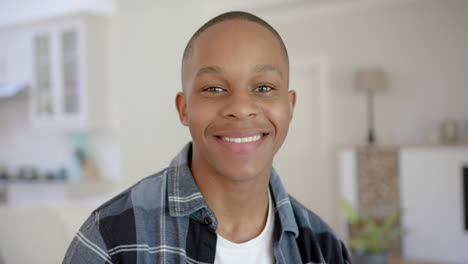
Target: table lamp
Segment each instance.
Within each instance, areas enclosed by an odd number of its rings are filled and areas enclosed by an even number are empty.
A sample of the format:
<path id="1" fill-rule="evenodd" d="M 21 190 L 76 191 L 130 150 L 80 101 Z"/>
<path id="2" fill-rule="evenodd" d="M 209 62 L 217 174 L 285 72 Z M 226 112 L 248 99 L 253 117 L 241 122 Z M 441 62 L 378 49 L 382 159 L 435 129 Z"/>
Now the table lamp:
<path id="1" fill-rule="evenodd" d="M 367 139 L 368 144 L 374 144 L 376 141 L 375 129 L 374 124 L 374 93 L 382 91 L 386 88 L 386 83 L 384 71 L 379 68 L 361 68 L 357 69 L 354 75 L 354 89 L 359 92 L 364 92 L 367 97 L 368 132 Z"/>

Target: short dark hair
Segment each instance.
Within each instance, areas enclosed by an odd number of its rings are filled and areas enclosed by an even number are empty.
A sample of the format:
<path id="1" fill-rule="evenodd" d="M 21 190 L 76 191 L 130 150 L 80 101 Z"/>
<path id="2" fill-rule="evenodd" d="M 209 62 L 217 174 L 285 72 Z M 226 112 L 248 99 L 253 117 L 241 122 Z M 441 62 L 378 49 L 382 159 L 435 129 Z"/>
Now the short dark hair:
<path id="1" fill-rule="evenodd" d="M 289 69 L 289 58 L 287 50 L 281 37 L 277 31 L 268 23 L 259 17 L 250 13 L 241 11 L 231 11 L 219 15 L 211 19 L 198 29 L 192 36 L 188 42 L 184 50 L 182 61 L 182 69 L 181 73 L 183 74 L 184 64 L 186 59 L 191 55 L 193 48 L 193 42 L 197 39 L 199 35 L 212 26 L 224 21 L 235 20 L 239 20 L 250 21 L 259 25 L 265 28 L 269 31 L 275 36 L 279 43 L 285 57 L 286 62 Z"/>

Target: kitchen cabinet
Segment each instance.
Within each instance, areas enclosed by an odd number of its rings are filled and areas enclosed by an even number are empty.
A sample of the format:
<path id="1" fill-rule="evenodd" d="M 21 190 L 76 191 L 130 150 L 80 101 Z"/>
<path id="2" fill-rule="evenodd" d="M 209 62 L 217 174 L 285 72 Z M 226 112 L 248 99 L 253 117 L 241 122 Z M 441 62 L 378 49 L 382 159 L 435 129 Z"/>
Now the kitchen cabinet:
<path id="1" fill-rule="evenodd" d="M 30 42 L 32 53 L 32 82 L 30 98 L 30 113 L 32 126 L 36 129 L 57 130 L 73 132 L 78 131 L 89 131 L 106 129 L 109 118 L 107 92 L 108 86 L 107 69 L 108 35 L 107 18 L 89 14 L 78 14 L 70 16 L 34 23 L 31 27 L 31 35 Z"/>
<path id="2" fill-rule="evenodd" d="M 0 202 L 0 206 L 16 207 L 20 206 L 27 207 L 41 206 L 65 203 L 83 199 L 97 198 L 105 196 L 104 201 L 115 195 L 115 182 L 111 181 L 100 181 L 84 183 L 79 183 L 71 184 L 66 182 L 60 181 L 3 181 L 0 180 L 0 195 L 2 195 Z"/>
<path id="3" fill-rule="evenodd" d="M 24 28 L 4 28 L 0 30 L 0 85 L 10 85 L 16 83 L 22 83 L 27 85 L 31 83 L 31 60 L 32 52 L 30 48 L 28 31 Z"/>
<path id="4" fill-rule="evenodd" d="M 7 36 L 3 31 L 1 35 L 0 33 L 0 85 L 6 83 L 7 79 L 7 75 L 6 77 L 7 71 Z"/>

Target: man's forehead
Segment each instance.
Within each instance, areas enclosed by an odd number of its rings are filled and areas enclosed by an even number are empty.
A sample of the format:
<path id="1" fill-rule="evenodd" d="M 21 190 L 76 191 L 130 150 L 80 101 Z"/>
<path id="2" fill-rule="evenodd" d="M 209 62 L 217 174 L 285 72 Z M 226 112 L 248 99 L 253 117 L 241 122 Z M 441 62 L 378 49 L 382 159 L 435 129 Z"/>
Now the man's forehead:
<path id="1" fill-rule="evenodd" d="M 245 19 L 233 18 L 235 19 L 224 20 L 210 25 L 194 35 L 187 45 L 182 64 L 182 79 L 185 90 L 187 68 L 190 68 L 191 77 L 195 70 L 196 75 L 207 72 L 214 72 L 214 67 L 219 66 L 214 63 L 222 56 L 234 54 L 233 49 L 238 50 L 239 45 L 243 44 L 245 53 L 241 52 L 241 56 L 252 51 L 256 47 L 259 53 L 264 53 L 269 51 L 271 55 L 267 55 L 268 60 L 256 62 L 253 70 L 261 72 L 264 71 L 277 72 L 288 79 L 289 67 L 289 61 L 286 48 L 285 48 L 281 38 L 271 26 L 258 23 L 258 22 Z M 281 55 L 281 57 L 275 56 L 275 54 Z"/>
<path id="2" fill-rule="evenodd" d="M 199 33 L 198 37 L 209 34 L 209 33 L 216 32 L 216 34 L 223 33 L 227 33 L 228 30 L 233 31 L 233 30 L 241 32 L 249 29 L 259 31 L 264 31 L 269 33 L 267 34 L 274 34 L 265 27 L 266 26 L 261 25 L 256 22 L 244 19 L 236 18 L 237 19 L 224 20 L 212 25 L 208 27 L 203 31 Z"/>
<path id="3" fill-rule="evenodd" d="M 287 55 L 275 35 L 263 26 L 251 21 L 238 19 L 234 19 L 220 22 L 208 28 L 197 36 L 193 41 L 191 51 L 189 55 L 185 60 L 194 62 L 198 66 L 199 63 L 204 64 L 213 64 L 213 60 L 217 61 L 222 58 L 236 55 L 243 56 L 250 53 L 251 55 L 263 54 L 269 61 L 261 61 L 256 64 L 275 64 L 275 68 L 283 67 L 283 61 L 288 68 L 288 60 Z M 279 54 L 283 57 L 278 57 Z"/>
<path id="4" fill-rule="evenodd" d="M 229 39 L 229 41 L 239 41 L 244 39 L 255 40 L 253 39 L 262 40 L 267 40 L 269 46 L 270 45 L 279 46 L 278 40 L 276 39 L 275 35 L 263 26 L 251 21 L 238 19 L 229 20 L 220 22 L 211 26 L 197 36 L 197 38 L 193 40 L 193 46 L 198 47 L 204 45 L 209 44 L 213 41 L 217 41 L 224 39 Z"/>
<path id="5" fill-rule="evenodd" d="M 283 72 L 280 68 L 275 65 L 269 64 L 256 64 L 258 65 L 254 65 L 250 70 L 253 72 L 259 73 L 268 72 L 274 72 L 278 74 L 282 77 L 284 77 L 284 73 Z M 222 67 L 215 65 L 211 65 L 209 66 L 203 66 L 198 69 L 196 73 L 195 78 L 197 78 L 203 75 L 208 74 L 221 74 L 225 73 L 225 71 Z"/>

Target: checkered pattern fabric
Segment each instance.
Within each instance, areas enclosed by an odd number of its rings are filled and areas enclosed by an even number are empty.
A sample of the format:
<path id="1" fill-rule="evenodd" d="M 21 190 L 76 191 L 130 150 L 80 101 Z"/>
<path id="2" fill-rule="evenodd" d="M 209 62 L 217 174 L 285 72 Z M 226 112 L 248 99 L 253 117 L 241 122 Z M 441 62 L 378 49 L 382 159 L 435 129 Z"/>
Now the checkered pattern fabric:
<path id="1" fill-rule="evenodd" d="M 218 223 L 216 217 L 207 205 L 193 178 L 189 166 L 191 155 L 191 142 L 178 155 L 165 170 L 144 179 L 96 209 L 85 222 L 74 238 L 62 263 L 191 263 L 213 263 L 215 255 L 217 237 L 216 230 Z M 274 254 L 277 263 L 315 263 L 346 264 L 350 262 L 346 249 L 330 228 L 316 215 L 304 207 L 297 201 L 287 194 L 276 172 L 273 169 L 270 177 L 270 188 L 275 208 L 275 231 Z"/>

